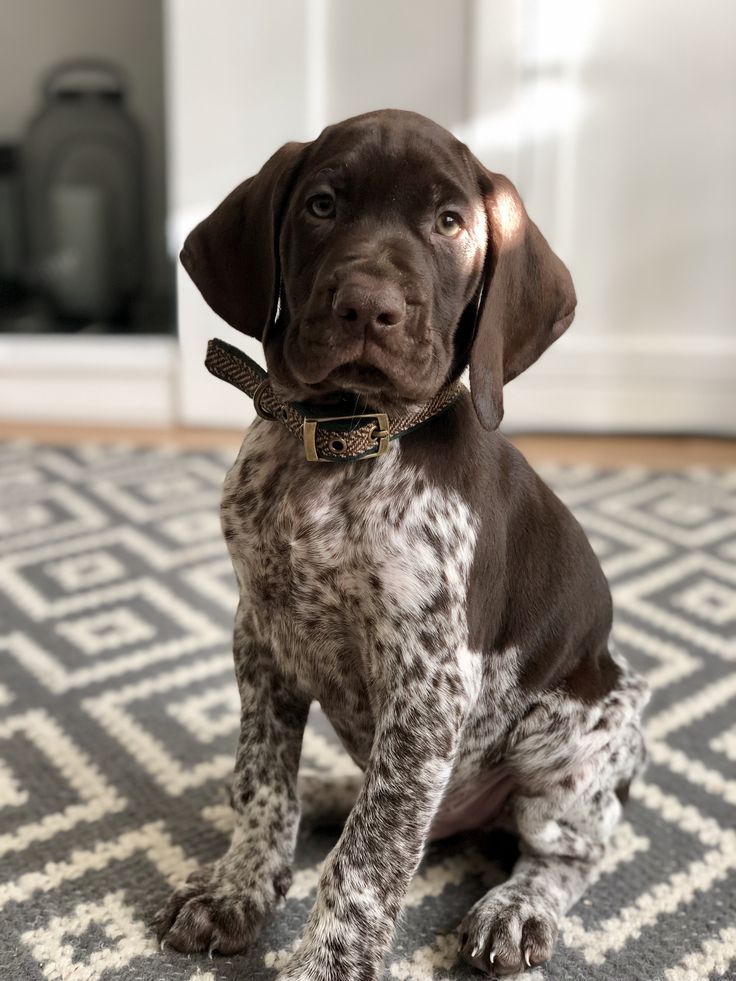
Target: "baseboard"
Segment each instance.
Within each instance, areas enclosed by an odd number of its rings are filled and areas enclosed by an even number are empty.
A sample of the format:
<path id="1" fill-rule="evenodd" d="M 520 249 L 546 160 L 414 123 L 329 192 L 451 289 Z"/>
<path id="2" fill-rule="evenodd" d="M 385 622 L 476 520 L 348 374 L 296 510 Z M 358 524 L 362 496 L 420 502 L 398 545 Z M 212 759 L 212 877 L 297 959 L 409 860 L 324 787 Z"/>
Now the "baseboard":
<path id="1" fill-rule="evenodd" d="M 155 426 L 172 425 L 175 421 L 178 346 L 175 337 L 65 335 L 0 335 L 0 416 L 6 420 Z"/>
<path id="2" fill-rule="evenodd" d="M 687 339 L 663 339 L 657 336 L 617 336 L 565 337 L 526 373 L 506 386 L 504 427 L 506 431 L 664 433 L 736 435 L 736 340 L 697 334 Z"/>

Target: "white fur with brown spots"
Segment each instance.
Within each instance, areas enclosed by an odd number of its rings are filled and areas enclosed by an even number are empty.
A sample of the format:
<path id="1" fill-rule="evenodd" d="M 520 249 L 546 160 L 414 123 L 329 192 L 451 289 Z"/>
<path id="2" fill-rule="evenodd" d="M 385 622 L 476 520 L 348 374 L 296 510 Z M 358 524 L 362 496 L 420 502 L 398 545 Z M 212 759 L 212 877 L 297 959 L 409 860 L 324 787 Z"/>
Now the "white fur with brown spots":
<path id="1" fill-rule="evenodd" d="M 621 809 L 615 789 L 627 783 L 643 760 L 638 719 L 645 695 L 641 681 L 623 666 L 619 683 L 604 700 L 588 705 L 559 691 L 533 694 L 519 685 L 519 655 L 514 648 L 488 657 L 469 649 L 465 599 L 480 521 L 459 495 L 451 495 L 404 461 L 400 444 L 375 462 L 318 467 L 299 460 L 298 445 L 277 423 L 255 423 L 225 483 L 221 518 L 242 593 L 236 625 L 235 658 L 244 712 L 233 793 L 238 822 L 229 852 L 173 896 L 160 921 L 163 938 L 176 947 L 230 952 L 247 944 L 288 886 L 297 820 L 296 776 L 302 732 L 310 702 L 318 699 L 353 759 L 366 771 L 365 780 L 339 842 L 326 863 L 302 944 L 281 977 L 293 981 L 351 981 L 377 978 L 407 886 L 427 840 L 498 819 L 519 833 L 522 855 L 510 881 L 493 890 L 472 909 L 461 926 L 461 950 L 474 965 L 500 974 L 543 962 L 550 956 L 560 920 L 592 875 Z"/>

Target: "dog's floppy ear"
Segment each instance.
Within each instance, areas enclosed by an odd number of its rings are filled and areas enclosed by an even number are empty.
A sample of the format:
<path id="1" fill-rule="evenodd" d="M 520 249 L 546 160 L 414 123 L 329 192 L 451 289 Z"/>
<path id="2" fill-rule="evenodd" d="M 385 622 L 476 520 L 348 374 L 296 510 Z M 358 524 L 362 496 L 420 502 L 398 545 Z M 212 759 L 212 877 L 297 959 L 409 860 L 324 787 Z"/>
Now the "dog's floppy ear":
<path id="1" fill-rule="evenodd" d="M 488 241 L 483 285 L 470 357 L 470 379 L 473 402 L 481 424 L 488 430 L 497 428 L 503 416 L 503 385 L 529 367 L 568 327 L 574 316 L 576 298 L 570 274 L 563 263 L 553 252 L 535 224 L 531 221 L 515 188 L 506 177 L 489 172 L 476 161 L 488 222 Z"/>
<path id="2" fill-rule="evenodd" d="M 257 174 L 236 187 L 209 216 L 199 223 L 187 237 L 180 256 L 182 264 L 208 304 L 221 318 L 239 331 L 259 339 L 273 317 L 277 305 L 280 275 L 278 264 L 278 238 L 280 221 L 286 206 L 290 190 L 304 151 L 309 144 L 289 143 L 277 151 Z"/>

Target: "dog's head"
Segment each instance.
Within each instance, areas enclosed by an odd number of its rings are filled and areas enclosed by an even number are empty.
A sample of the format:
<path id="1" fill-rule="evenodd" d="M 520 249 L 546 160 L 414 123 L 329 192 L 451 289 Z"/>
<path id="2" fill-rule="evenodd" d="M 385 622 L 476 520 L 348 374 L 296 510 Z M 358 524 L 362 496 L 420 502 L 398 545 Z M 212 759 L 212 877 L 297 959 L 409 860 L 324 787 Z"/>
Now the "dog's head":
<path id="1" fill-rule="evenodd" d="M 262 341 L 274 389 L 286 400 L 323 402 L 350 394 L 360 395 L 374 408 L 392 409 L 428 399 L 470 363 L 471 391 L 478 416 L 485 428 L 497 428 L 503 414 L 502 385 L 526 369 L 567 327 L 574 316 L 575 296 L 569 273 L 528 216 L 512 183 L 484 168 L 461 142 L 440 126 L 416 114 L 391 110 L 366 114 L 329 127 L 313 143 L 284 145 L 257 174 L 236 188 L 187 238 L 181 260 L 210 307 L 233 327 Z"/>

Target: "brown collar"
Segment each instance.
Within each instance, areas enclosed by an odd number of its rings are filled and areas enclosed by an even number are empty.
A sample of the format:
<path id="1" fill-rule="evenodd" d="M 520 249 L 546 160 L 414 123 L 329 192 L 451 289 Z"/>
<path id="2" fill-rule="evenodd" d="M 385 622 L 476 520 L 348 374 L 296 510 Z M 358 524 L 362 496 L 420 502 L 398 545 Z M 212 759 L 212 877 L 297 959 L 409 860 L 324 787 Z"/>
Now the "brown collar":
<path id="1" fill-rule="evenodd" d="M 291 434 L 303 442 L 306 460 L 317 462 L 339 462 L 374 458 L 388 452 L 390 442 L 417 428 L 452 405 L 463 391 L 463 384 L 458 380 L 446 385 L 429 401 L 420 405 L 412 413 L 390 419 L 386 412 L 374 412 L 355 415 L 315 417 L 309 414 L 309 406 L 281 401 L 274 392 L 266 372 L 239 349 L 219 339 L 211 339 L 208 344 L 205 366 L 210 373 L 243 391 L 253 399 L 256 411 L 262 419 L 280 421 Z"/>

